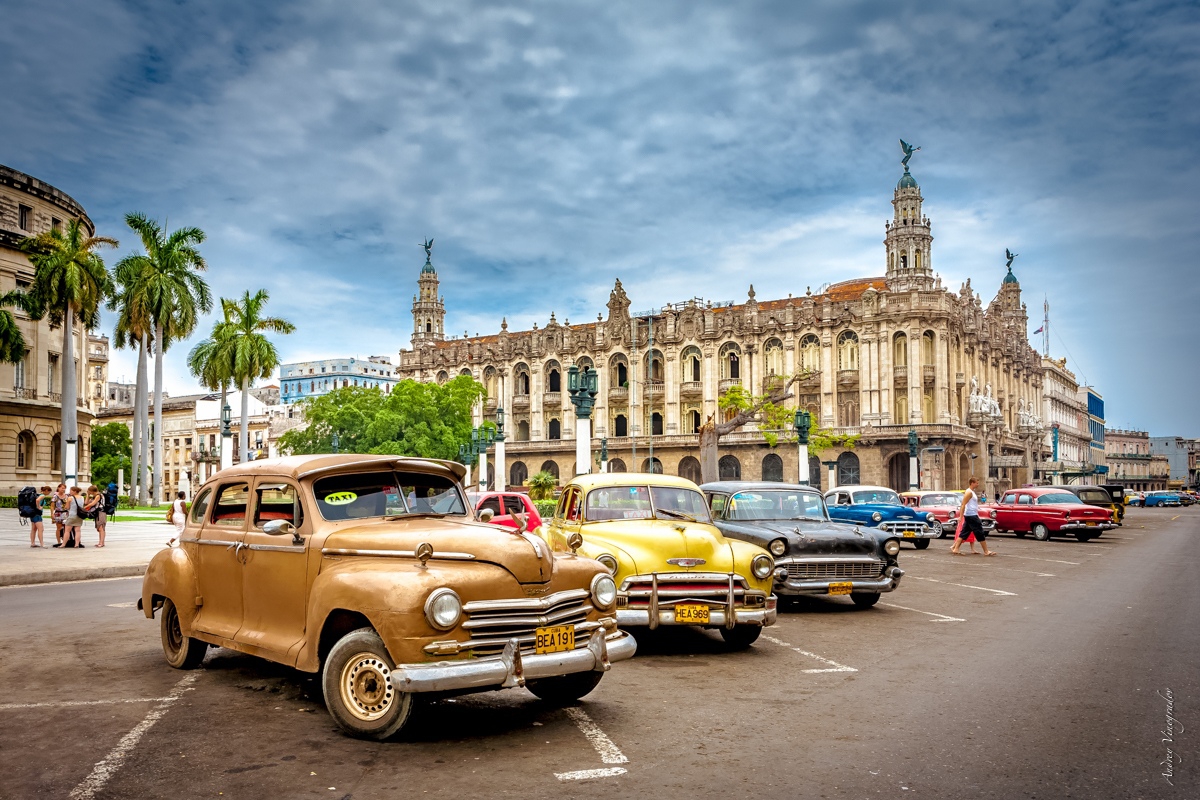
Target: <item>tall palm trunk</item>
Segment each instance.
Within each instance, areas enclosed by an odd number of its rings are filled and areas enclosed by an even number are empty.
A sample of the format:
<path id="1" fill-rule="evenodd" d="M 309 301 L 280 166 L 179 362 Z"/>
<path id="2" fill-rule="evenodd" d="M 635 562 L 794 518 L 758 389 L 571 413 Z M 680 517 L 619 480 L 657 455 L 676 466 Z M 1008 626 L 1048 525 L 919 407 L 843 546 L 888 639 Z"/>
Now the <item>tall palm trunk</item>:
<path id="1" fill-rule="evenodd" d="M 250 382 L 248 378 L 243 378 L 241 387 L 242 391 L 241 404 L 241 416 L 239 438 L 240 456 L 239 463 L 249 460 L 248 457 L 248 418 L 249 414 L 248 393 Z"/>
<path id="2" fill-rule="evenodd" d="M 74 369 L 73 342 L 73 324 L 76 314 L 74 306 L 68 306 L 63 328 L 62 360 L 60 368 L 62 374 L 61 389 L 61 463 L 63 470 L 63 481 L 69 487 L 77 485 L 77 443 L 78 437 L 76 401 L 76 377 Z"/>
<path id="3" fill-rule="evenodd" d="M 141 420 L 141 437 L 139 443 L 141 471 L 139 477 L 139 486 L 138 505 L 149 505 L 149 439 L 150 435 L 148 421 L 148 367 L 147 363 L 149 346 L 148 341 L 148 335 L 142 334 L 141 349 L 143 354 L 139 359 L 137 383 L 135 388 L 137 408 L 136 412 Z"/>
<path id="4" fill-rule="evenodd" d="M 136 387 L 139 383 L 145 370 L 145 350 L 144 341 L 140 341 L 138 357 L 138 382 L 135 386 L 135 400 L 133 412 L 132 435 L 130 488 L 129 495 L 136 500 L 139 495 L 138 488 L 140 484 L 140 472 L 141 462 L 140 443 L 143 435 L 140 408 L 140 395 Z M 124 491 L 124 487 L 119 487 L 119 491 Z"/>
<path id="5" fill-rule="evenodd" d="M 163 495 L 163 483 L 162 465 L 163 461 L 162 408 L 163 360 L 163 333 L 161 323 L 155 325 L 155 378 L 154 401 L 153 456 L 153 497 L 151 501 L 151 506 L 157 507 Z"/>
<path id="6" fill-rule="evenodd" d="M 221 397 L 218 409 L 218 439 L 221 449 L 221 460 L 218 461 L 218 471 L 224 462 L 224 448 L 231 446 L 231 440 L 227 441 L 223 434 L 223 411 L 227 401 L 227 396 L 229 384 L 226 380 L 221 383 Z"/>

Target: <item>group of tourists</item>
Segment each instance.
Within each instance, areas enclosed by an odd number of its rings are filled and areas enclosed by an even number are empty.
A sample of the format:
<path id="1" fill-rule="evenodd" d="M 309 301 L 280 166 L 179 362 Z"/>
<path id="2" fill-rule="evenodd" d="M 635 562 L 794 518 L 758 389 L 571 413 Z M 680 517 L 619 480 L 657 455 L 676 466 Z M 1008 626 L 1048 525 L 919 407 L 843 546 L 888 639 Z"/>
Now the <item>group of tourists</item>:
<path id="1" fill-rule="evenodd" d="M 86 491 L 77 485 L 69 488 L 61 482 L 53 492 L 49 486 L 42 486 L 39 494 L 29 486 L 22 490 L 18 498 L 19 514 L 30 522 L 30 547 L 44 547 L 44 518 L 48 515 L 55 526 L 55 543 L 50 547 L 83 548 L 83 532 L 85 520 L 93 522 L 98 536 L 96 547 L 105 547 L 107 516 L 115 511 L 115 490 L 103 491 L 94 484 L 87 487 Z"/>

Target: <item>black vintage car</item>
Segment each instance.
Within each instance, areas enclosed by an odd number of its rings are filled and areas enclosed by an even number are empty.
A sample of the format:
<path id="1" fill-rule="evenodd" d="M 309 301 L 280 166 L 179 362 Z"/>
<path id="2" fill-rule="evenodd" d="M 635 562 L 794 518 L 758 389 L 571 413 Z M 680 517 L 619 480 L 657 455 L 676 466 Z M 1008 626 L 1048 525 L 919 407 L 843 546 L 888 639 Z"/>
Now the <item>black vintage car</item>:
<path id="1" fill-rule="evenodd" d="M 1056 485 L 1051 488 L 1061 489 L 1076 495 L 1083 504 L 1105 508 L 1113 512 L 1113 522 L 1119 526 L 1123 524 L 1123 520 L 1125 513 L 1125 506 L 1123 495 L 1118 499 L 1107 487 L 1096 485 Z"/>
<path id="2" fill-rule="evenodd" d="M 713 482 L 700 486 L 709 502 L 714 522 L 725 536 L 753 543 L 768 550 L 775 559 L 776 570 L 773 590 L 778 597 L 848 595 L 857 606 L 869 607 L 878 602 L 880 593 L 896 590 L 903 573 L 896 563 L 900 539 L 879 529 L 838 524 L 831 521 L 821 493 L 809 487 L 770 482 Z"/>

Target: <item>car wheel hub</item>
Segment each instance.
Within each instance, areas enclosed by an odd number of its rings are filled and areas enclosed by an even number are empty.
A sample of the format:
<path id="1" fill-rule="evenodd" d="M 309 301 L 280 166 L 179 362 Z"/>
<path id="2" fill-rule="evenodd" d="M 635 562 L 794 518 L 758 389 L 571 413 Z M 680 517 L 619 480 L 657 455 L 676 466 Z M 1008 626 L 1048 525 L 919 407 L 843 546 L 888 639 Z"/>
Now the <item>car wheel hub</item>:
<path id="1" fill-rule="evenodd" d="M 390 667 L 375 654 L 364 653 L 355 656 L 348 661 L 342 672 L 341 688 L 342 698 L 345 706 L 354 716 L 364 721 L 377 720 L 388 712 L 395 695 L 395 691 L 390 681 Z"/>
<path id="2" fill-rule="evenodd" d="M 177 653 L 183 647 L 183 638 L 177 612 L 172 607 L 167 620 L 167 644 L 172 653 Z"/>

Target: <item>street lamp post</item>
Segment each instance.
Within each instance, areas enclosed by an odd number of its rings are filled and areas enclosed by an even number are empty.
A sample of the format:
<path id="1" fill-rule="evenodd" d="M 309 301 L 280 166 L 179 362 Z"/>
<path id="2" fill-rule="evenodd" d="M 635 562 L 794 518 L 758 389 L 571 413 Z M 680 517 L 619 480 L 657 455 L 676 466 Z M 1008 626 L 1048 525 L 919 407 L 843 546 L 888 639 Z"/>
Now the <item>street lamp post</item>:
<path id="1" fill-rule="evenodd" d="M 502 407 L 498 407 L 496 413 L 497 425 L 495 435 L 495 476 L 494 480 L 496 491 L 503 492 L 506 488 L 506 464 L 504 422 L 504 411 Z"/>
<path id="2" fill-rule="evenodd" d="M 230 426 L 231 422 L 232 409 L 227 402 L 223 407 L 221 414 L 221 421 L 222 425 L 221 432 L 222 441 L 221 448 L 221 469 L 223 470 L 232 466 L 232 431 Z"/>
<path id="3" fill-rule="evenodd" d="M 332 436 L 332 450 L 335 455 L 339 453 L 340 440 L 337 432 L 335 431 Z"/>
<path id="4" fill-rule="evenodd" d="M 605 436 L 601 441 L 600 465 L 602 473 L 607 473 L 609 470 L 609 458 L 607 446 L 607 439 Z"/>
<path id="5" fill-rule="evenodd" d="M 797 410 L 794 419 L 794 427 L 797 435 L 798 447 L 798 484 L 807 486 L 810 482 L 808 449 L 811 423 L 811 416 L 809 412 L 804 410 Z"/>
<path id="6" fill-rule="evenodd" d="M 909 457 L 910 463 L 909 489 L 914 491 L 919 489 L 918 454 L 918 438 L 915 429 L 910 429 L 908 436 Z"/>
<path id="7" fill-rule="evenodd" d="M 591 416 L 597 392 L 597 373 L 587 366 L 582 370 L 573 363 L 568 370 L 568 390 L 576 415 L 576 474 L 585 474 L 591 471 Z"/>
<path id="8" fill-rule="evenodd" d="M 471 449 L 473 454 L 479 456 L 478 487 L 480 491 L 486 490 L 487 470 L 487 457 L 486 453 L 487 447 L 486 433 L 478 427 L 471 430 Z"/>
<path id="9" fill-rule="evenodd" d="M 470 447 L 466 445 L 460 445 L 459 450 L 459 462 L 463 464 L 466 469 L 464 480 L 464 486 L 469 489 L 472 485 L 471 476 L 471 467 L 474 455 Z"/>
<path id="10" fill-rule="evenodd" d="M 837 487 L 837 479 L 836 471 L 837 463 L 836 459 L 831 461 L 826 461 L 822 462 L 827 469 L 828 475 L 828 482 L 830 490 Z"/>

